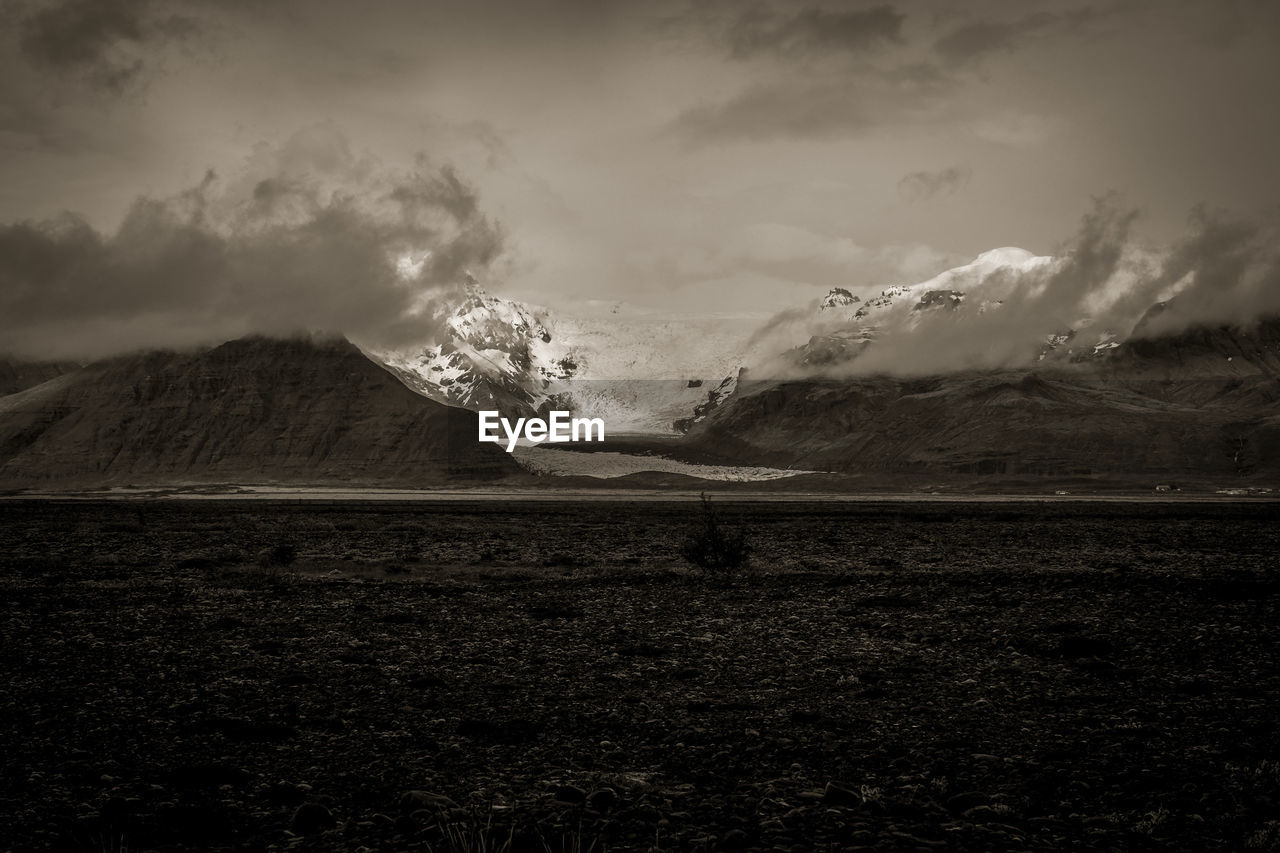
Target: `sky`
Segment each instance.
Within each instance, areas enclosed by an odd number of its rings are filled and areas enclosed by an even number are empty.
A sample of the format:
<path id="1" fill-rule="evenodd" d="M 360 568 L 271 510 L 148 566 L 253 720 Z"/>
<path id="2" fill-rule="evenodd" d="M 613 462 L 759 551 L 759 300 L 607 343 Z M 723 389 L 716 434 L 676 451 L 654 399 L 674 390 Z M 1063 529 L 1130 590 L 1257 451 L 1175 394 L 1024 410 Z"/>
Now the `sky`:
<path id="1" fill-rule="evenodd" d="M 0 350 L 35 350 L 39 340 L 75 338 L 84 354 L 292 327 L 325 326 L 401 342 L 440 294 L 472 272 L 492 291 L 569 312 L 620 301 L 674 314 L 775 313 L 842 286 L 857 292 L 924 279 L 1002 245 L 1053 255 L 1067 250 L 1102 198 L 1135 214 L 1127 238 L 1150 247 L 1178 244 L 1213 212 L 1251 222 L 1276 216 L 1280 191 L 1280 5 L 1269 0 L 1100 0 L 1085 4 L 1012 0 L 774 3 L 589 0 L 373 0 L 360 4 L 313 0 L 4 0 L 0 51 Z"/>

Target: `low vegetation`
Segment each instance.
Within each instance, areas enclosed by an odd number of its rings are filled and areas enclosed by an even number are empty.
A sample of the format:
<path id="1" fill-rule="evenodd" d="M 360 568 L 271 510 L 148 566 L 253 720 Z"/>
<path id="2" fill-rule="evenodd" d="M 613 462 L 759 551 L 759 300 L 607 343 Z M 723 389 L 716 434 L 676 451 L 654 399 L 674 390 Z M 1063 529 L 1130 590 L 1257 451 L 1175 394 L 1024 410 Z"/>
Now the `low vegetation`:
<path id="1" fill-rule="evenodd" d="M 0 788 L 0 849 L 557 851 L 894 850 L 1277 850 L 1280 740 L 1280 596 L 1273 582 L 1280 535 L 1271 505 L 1015 504 L 752 504 L 721 500 L 713 509 L 718 528 L 750 531 L 753 569 L 730 584 L 697 583 L 677 551 L 694 503 L 494 502 L 351 506 L 180 502 L 148 504 L 144 526 L 128 504 L 0 502 L 0 742 L 6 745 Z M 297 547 L 286 583 L 259 583 L 253 555 L 288 541 Z"/>
<path id="2" fill-rule="evenodd" d="M 688 562 L 709 574 L 723 577 L 737 572 L 747 567 L 752 550 L 741 530 L 730 530 L 725 528 L 706 493 L 700 495 L 701 511 L 699 527 L 687 537 L 680 548 L 680 555 Z"/>

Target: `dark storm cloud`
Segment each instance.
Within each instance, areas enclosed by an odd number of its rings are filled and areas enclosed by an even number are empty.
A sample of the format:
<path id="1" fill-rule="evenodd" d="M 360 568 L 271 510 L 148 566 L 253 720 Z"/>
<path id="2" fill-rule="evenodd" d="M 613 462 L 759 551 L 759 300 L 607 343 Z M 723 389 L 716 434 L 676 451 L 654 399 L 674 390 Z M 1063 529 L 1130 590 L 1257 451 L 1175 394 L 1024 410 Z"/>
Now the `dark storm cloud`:
<path id="1" fill-rule="evenodd" d="M 459 221 L 469 221 L 478 215 L 478 199 L 470 187 L 464 183 L 452 167 L 446 166 L 434 174 L 415 183 L 397 186 L 391 193 L 391 197 L 408 210 L 420 213 L 439 207 L 447 211 Z M 424 159 L 419 165 L 428 165 Z"/>
<path id="2" fill-rule="evenodd" d="M 1196 41 L 1216 48 L 1229 49 L 1250 38 L 1259 37 L 1273 41 L 1280 40 L 1280 5 L 1270 0 L 1218 0 L 1212 3 L 1200 3 L 1184 2 L 1176 11 L 1185 16 L 1188 30 Z"/>
<path id="3" fill-rule="evenodd" d="M 1142 328 L 1143 333 L 1153 335 L 1177 331 L 1196 324 L 1248 324 L 1259 317 L 1280 317 L 1280 223 L 1234 219 L 1221 212 L 1210 212 L 1202 207 L 1194 211 L 1191 218 L 1192 233 L 1175 247 L 1149 288 L 1155 295 L 1171 289 L 1171 298 L 1163 310 Z"/>
<path id="4" fill-rule="evenodd" d="M 18 22 L 21 49 L 28 58 L 41 66 L 81 77 L 92 84 L 116 92 L 122 91 L 138 80 L 146 68 L 148 50 L 170 41 L 189 39 L 199 31 L 199 25 L 194 17 L 174 11 L 153 0 L 61 0 L 34 10 Z"/>
<path id="5" fill-rule="evenodd" d="M 741 61 L 769 55 L 785 62 L 775 66 L 742 63 L 744 83 L 736 94 L 686 108 L 669 124 L 668 131 L 692 144 L 741 140 L 806 139 L 857 135 L 876 128 L 920 121 L 958 87 L 957 78 L 937 64 L 910 55 L 902 33 L 906 15 L 888 4 L 862 8 L 833 10 L 816 7 L 788 13 L 760 5 L 736 16 L 730 24 L 701 22 L 705 32 L 709 27 L 713 44 L 727 43 L 731 58 Z M 894 46 L 894 51 L 872 55 L 872 47 Z"/>
<path id="6" fill-rule="evenodd" d="M 375 173 L 361 186 L 344 185 L 333 176 L 352 166 L 344 162 L 328 173 L 302 173 L 286 159 L 276 160 L 276 175 L 223 182 L 211 172 L 199 185 L 167 198 L 138 198 L 115 233 L 103 234 L 74 214 L 0 227 L 0 333 L 9 349 L 31 357 L 94 357 L 129 348 L 213 342 L 249 332 L 282 333 L 302 329 L 336 330 L 373 344 L 403 344 L 430 338 L 433 331 L 432 301 L 461 282 L 467 270 L 483 271 L 503 250 L 502 231 L 481 213 L 474 192 L 449 168 L 430 169 L 423 161 L 411 173 Z"/>
<path id="7" fill-rule="evenodd" d="M 790 58 L 856 52 L 888 42 L 901 42 L 901 26 L 906 17 L 891 6 L 881 5 L 864 9 L 832 11 L 817 7 L 807 8 L 793 14 L 780 14 L 758 6 L 741 14 L 729 27 L 725 35 L 731 56 L 737 59 L 745 59 L 764 54 L 772 54 Z"/>
<path id="8" fill-rule="evenodd" d="M 686 111 L 675 120 L 674 130 L 691 140 L 758 139 L 783 136 L 826 136 L 842 132 L 863 130 L 875 122 L 872 113 L 850 88 L 840 85 L 801 86 L 787 85 L 758 85 L 723 103 L 704 105 Z"/>
<path id="9" fill-rule="evenodd" d="M 958 66 L 975 63 L 992 54 L 1011 52 L 1020 48 L 1033 37 L 1055 33 L 1066 33 L 1078 30 L 1087 24 L 1104 18 L 1109 14 L 1088 6 L 1060 13 L 1038 12 L 1010 21 L 978 20 L 953 30 L 936 41 L 933 48 L 941 59 L 949 65 Z"/>
<path id="10" fill-rule="evenodd" d="M 855 81 L 841 77 L 815 81 L 805 78 L 755 85 L 722 102 L 698 105 L 679 114 L 667 130 L 692 144 L 744 140 L 829 138 L 864 133 L 879 127 L 916 121 L 937 104 L 950 86 L 950 81 L 908 69 L 879 74 L 868 72 Z"/>
<path id="11" fill-rule="evenodd" d="M 967 167 L 958 165 L 935 171 L 914 171 L 903 176 L 898 183 L 898 193 L 909 201 L 917 201 L 926 200 L 939 195 L 952 195 L 967 186 L 972 177 L 972 170 Z"/>
<path id="12" fill-rule="evenodd" d="M 944 60 L 954 64 L 967 63 L 991 53 L 1009 51 L 1015 48 L 1024 36 L 1043 29 L 1054 21 L 1055 17 L 1045 12 L 1014 22 L 1002 22 L 982 21 L 967 25 L 953 31 L 936 42 L 935 49 Z"/>

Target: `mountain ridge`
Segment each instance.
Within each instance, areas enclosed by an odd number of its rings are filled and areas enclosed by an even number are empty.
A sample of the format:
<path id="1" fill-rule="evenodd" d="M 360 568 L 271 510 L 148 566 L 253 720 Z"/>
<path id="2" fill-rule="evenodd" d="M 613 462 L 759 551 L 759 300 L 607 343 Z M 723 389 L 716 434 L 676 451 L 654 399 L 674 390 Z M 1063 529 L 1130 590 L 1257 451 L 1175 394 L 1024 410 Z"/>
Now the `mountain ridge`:
<path id="1" fill-rule="evenodd" d="M 194 352 L 155 351 L 105 360 L 0 400 L 0 481 L 6 484 L 219 481 L 314 483 L 427 484 L 459 479 L 490 479 L 519 473 L 518 467 L 496 447 L 476 443 L 476 414 L 426 400 L 403 386 L 392 373 L 340 336 L 283 339 L 252 336 Z"/>
<path id="2" fill-rule="evenodd" d="M 1252 328 L 1224 327 L 1192 328 L 1177 335 L 1123 342 L 1098 361 L 1028 368 L 964 372 L 930 377 L 908 378 L 885 376 L 740 381 L 736 393 L 689 428 L 690 446 L 724 453 L 727 447 L 743 463 L 844 472 L 925 472 L 1075 476 L 1122 472 L 1164 477 L 1202 473 L 1234 477 L 1280 472 L 1280 319 L 1269 319 Z"/>

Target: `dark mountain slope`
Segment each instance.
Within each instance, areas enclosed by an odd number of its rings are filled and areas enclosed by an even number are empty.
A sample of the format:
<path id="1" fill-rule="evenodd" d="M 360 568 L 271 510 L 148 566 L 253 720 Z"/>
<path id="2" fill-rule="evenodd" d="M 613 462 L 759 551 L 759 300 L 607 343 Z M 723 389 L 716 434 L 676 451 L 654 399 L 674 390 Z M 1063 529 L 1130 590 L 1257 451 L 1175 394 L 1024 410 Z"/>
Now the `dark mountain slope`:
<path id="1" fill-rule="evenodd" d="M 1132 340 L 1101 359 L 1064 368 L 955 374 L 919 379 L 885 377 L 741 383 L 736 394 L 690 431 L 692 446 L 745 463 L 845 472 L 1069 476 L 1128 473 L 1167 477 L 1199 475 L 1234 476 L 1280 471 L 1280 324 L 1272 321 L 1250 329 L 1194 329 L 1169 338 Z"/>
<path id="2" fill-rule="evenodd" d="M 36 386 L 56 377 L 79 369 L 80 365 L 73 362 L 51 361 L 26 361 L 21 359 L 0 357 L 0 396 L 12 394 Z"/>
<path id="3" fill-rule="evenodd" d="M 190 481 L 223 481 L 421 485 L 453 478 L 491 478 L 519 471 L 506 453 L 476 441 L 476 414 L 423 399 L 345 340 L 245 338 L 197 353 L 153 352 L 101 362 L 0 400 L 0 481 L 6 484 L 167 483 Z"/>

